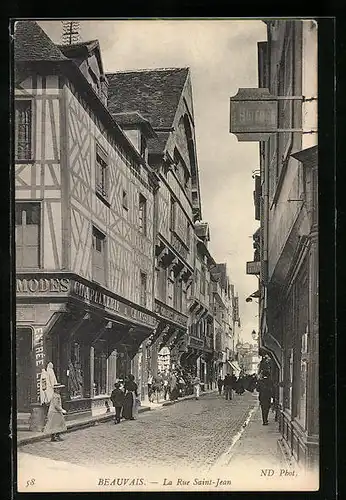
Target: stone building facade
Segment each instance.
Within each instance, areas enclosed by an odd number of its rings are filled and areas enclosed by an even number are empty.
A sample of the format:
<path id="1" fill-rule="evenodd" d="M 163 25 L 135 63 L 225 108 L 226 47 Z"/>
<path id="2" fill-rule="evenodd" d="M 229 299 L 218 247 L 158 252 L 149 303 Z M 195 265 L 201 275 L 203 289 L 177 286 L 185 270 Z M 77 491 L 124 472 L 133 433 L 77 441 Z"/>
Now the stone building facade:
<path id="1" fill-rule="evenodd" d="M 259 68 L 259 87 L 268 89 L 272 95 L 285 98 L 278 100 L 278 128 L 286 131 L 269 135 L 269 140 L 260 142 L 260 174 L 261 186 L 257 188 L 259 195 L 256 199 L 260 213 L 260 230 L 259 247 L 261 264 L 260 283 L 260 339 L 261 347 L 270 351 L 273 361 L 273 376 L 275 380 L 280 411 L 279 424 L 282 437 L 281 444 L 298 463 L 310 468 L 317 468 L 319 459 L 318 384 L 318 264 L 317 173 L 318 166 L 317 153 L 317 26 L 315 21 L 275 20 L 267 22 L 267 41 L 258 44 Z"/>

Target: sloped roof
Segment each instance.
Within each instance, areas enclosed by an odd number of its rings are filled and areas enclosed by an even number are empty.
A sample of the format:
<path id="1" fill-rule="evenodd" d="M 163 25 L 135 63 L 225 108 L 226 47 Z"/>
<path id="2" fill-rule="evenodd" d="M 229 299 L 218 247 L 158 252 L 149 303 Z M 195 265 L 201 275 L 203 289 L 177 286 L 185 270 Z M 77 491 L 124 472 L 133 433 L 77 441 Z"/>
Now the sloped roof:
<path id="1" fill-rule="evenodd" d="M 120 112 L 137 111 L 145 118 L 151 122 L 153 128 L 171 128 L 179 101 L 189 70 L 188 68 L 164 68 L 162 69 L 151 69 L 110 73 L 106 74 L 109 83 L 108 94 L 108 105 L 111 112 L 115 113 Z"/>
<path id="2" fill-rule="evenodd" d="M 100 45 L 98 40 L 90 40 L 90 41 L 71 43 L 73 44 L 61 44 L 56 46 L 62 51 L 62 53 L 69 58 L 77 58 L 85 53 L 89 55 L 93 52 L 95 52 L 100 66 L 101 72 L 103 75 L 103 65 L 102 61 Z"/>
<path id="3" fill-rule="evenodd" d="M 64 55 L 38 24 L 34 21 L 27 21 L 16 21 L 14 28 L 14 55 L 15 61 L 66 61 L 67 59 Z"/>
<path id="4" fill-rule="evenodd" d="M 149 121 L 145 119 L 142 115 L 137 112 L 126 112 L 124 113 L 111 113 L 113 117 L 119 125 L 125 128 L 133 125 L 137 126 L 141 126 L 146 131 L 147 137 L 156 138 L 156 134 L 151 125 Z"/>
<path id="5" fill-rule="evenodd" d="M 83 41 L 79 42 L 75 42 L 71 44 L 57 44 L 58 47 L 62 49 L 66 48 L 69 49 L 76 49 L 85 47 L 85 48 L 89 50 L 93 50 L 94 48 L 99 46 L 99 42 L 96 38 L 95 40 Z"/>
<path id="6" fill-rule="evenodd" d="M 157 154 L 162 153 L 166 145 L 168 138 L 170 134 L 169 132 L 163 132 L 157 131 L 156 133 L 157 137 L 152 139 L 148 139 L 148 144 L 149 152 L 153 154 Z"/>

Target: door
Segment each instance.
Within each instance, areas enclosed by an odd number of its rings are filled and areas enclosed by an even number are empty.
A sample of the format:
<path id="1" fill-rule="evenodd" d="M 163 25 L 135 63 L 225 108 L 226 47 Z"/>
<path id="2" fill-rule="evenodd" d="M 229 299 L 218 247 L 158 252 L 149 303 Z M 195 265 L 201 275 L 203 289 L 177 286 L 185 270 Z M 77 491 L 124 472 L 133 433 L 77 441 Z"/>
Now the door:
<path id="1" fill-rule="evenodd" d="M 30 412 L 30 404 L 32 400 L 34 387 L 33 366 L 32 334 L 31 328 L 18 328 L 16 332 L 16 380 L 17 388 L 16 392 L 17 398 L 17 412 Z"/>

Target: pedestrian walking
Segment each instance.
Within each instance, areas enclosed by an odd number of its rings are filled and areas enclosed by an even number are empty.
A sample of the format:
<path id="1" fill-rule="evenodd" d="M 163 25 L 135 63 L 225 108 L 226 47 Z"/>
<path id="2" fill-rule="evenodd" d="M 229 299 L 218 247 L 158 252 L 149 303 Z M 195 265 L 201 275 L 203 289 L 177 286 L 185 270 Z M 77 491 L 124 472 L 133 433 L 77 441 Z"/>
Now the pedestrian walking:
<path id="1" fill-rule="evenodd" d="M 178 380 L 178 384 L 179 396 L 181 397 L 185 396 L 186 389 L 186 384 L 184 379 L 182 375 L 181 374 Z"/>
<path id="2" fill-rule="evenodd" d="M 268 417 L 272 399 L 273 395 L 273 387 L 269 371 L 263 371 L 261 377 L 258 382 L 257 387 L 259 394 L 259 401 L 261 408 L 263 425 L 268 425 Z"/>
<path id="3" fill-rule="evenodd" d="M 62 384 L 56 383 L 53 387 L 53 393 L 51 401 L 49 406 L 47 418 L 47 422 L 44 429 L 44 433 L 51 434 L 51 441 L 53 442 L 60 441 L 64 441 L 59 434 L 67 430 L 66 421 L 65 423 L 64 415 L 67 412 L 62 407 L 60 392 L 60 389 L 66 387 Z"/>
<path id="4" fill-rule="evenodd" d="M 172 372 L 170 378 L 169 384 L 170 396 L 170 400 L 173 401 L 177 400 L 178 398 L 178 385 L 177 376 L 175 372 Z"/>
<path id="5" fill-rule="evenodd" d="M 231 376 L 231 386 L 233 391 L 236 391 L 237 385 L 237 378 L 234 373 Z"/>
<path id="6" fill-rule="evenodd" d="M 224 384 L 224 380 L 222 379 L 221 375 L 220 375 L 217 380 L 217 384 L 219 395 L 223 394 L 222 393 L 222 389 Z"/>
<path id="7" fill-rule="evenodd" d="M 236 393 L 240 395 L 243 395 L 244 391 L 245 393 L 244 384 L 244 375 L 240 374 L 237 381 L 236 386 Z"/>
<path id="8" fill-rule="evenodd" d="M 47 421 L 49 406 L 54 393 L 53 387 L 56 382 L 56 378 L 55 381 L 50 377 L 45 368 L 42 368 L 39 385 L 40 391 L 40 402 L 43 408 L 44 412 L 44 421 L 43 425 L 45 425 Z"/>
<path id="9" fill-rule="evenodd" d="M 201 383 L 200 378 L 197 376 L 196 376 L 193 381 L 194 393 L 196 400 L 198 400 L 199 399 Z"/>
<path id="10" fill-rule="evenodd" d="M 150 403 L 151 401 L 152 389 L 153 379 L 153 375 L 149 371 L 147 383 L 148 392 L 148 396 Z"/>
<path id="11" fill-rule="evenodd" d="M 163 376 L 163 384 L 164 400 L 166 400 L 169 393 L 169 379 L 168 374 L 166 371 Z"/>
<path id="12" fill-rule="evenodd" d="M 152 390 L 150 400 L 150 402 L 154 403 L 155 398 L 157 403 L 159 402 L 159 397 L 161 390 L 161 381 L 159 376 L 157 376 L 153 378 L 152 386 Z"/>
<path id="13" fill-rule="evenodd" d="M 224 381 L 224 387 L 225 399 L 228 400 L 232 400 L 232 380 L 230 374 L 228 374 L 230 373 L 226 374 Z"/>
<path id="14" fill-rule="evenodd" d="M 110 398 L 115 409 L 115 414 L 114 423 L 116 424 L 120 423 L 122 410 L 123 409 L 124 399 L 124 394 L 123 390 L 121 390 L 119 381 L 114 384 L 114 388 L 111 394 Z"/>
<path id="15" fill-rule="evenodd" d="M 125 382 L 124 387 L 125 393 L 123 407 L 123 415 L 126 420 L 135 420 L 134 416 L 137 412 L 138 406 L 138 387 L 132 374 L 130 374 Z"/>

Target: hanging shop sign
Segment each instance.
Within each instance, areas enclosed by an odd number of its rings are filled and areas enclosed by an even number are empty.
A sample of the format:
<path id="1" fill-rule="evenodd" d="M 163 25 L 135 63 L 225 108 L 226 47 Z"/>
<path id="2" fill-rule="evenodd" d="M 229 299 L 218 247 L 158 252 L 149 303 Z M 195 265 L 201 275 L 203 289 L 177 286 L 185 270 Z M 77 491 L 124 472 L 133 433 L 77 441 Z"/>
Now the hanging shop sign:
<path id="1" fill-rule="evenodd" d="M 230 132 L 236 135 L 239 141 L 260 141 L 267 140 L 271 133 L 277 132 L 278 106 L 278 101 L 276 97 L 271 95 L 268 89 L 264 88 L 240 88 L 235 96 L 230 98 Z"/>
<path id="2" fill-rule="evenodd" d="M 251 275 L 259 275 L 261 271 L 261 261 L 250 261 L 246 263 L 246 274 Z"/>

